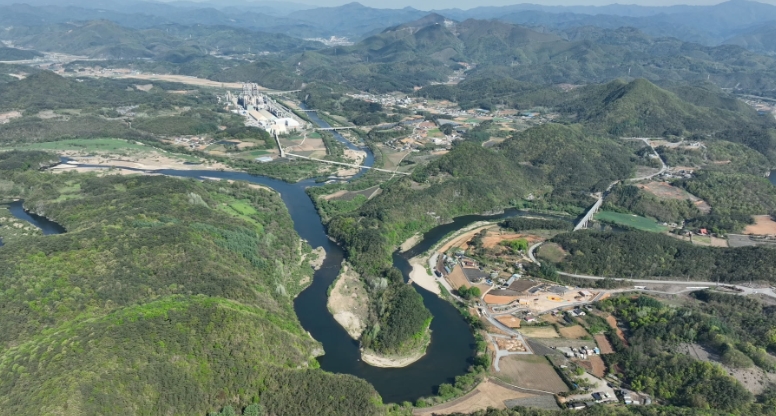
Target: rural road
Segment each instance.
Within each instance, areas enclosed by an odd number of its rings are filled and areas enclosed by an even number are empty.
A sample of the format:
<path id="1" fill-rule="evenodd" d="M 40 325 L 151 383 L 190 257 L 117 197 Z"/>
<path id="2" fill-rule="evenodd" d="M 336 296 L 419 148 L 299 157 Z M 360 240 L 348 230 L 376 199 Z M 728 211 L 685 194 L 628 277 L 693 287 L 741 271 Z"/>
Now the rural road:
<path id="1" fill-rule="evenodd" d="M 645 279 L 634 279 L 594 276 L 561 272 L 556 272 L 560 275 L 574 278 L 592 280 L 602 280 L 609 279 L 633 282 L 633 283 L 654 284 L 660 284 L 693 285 L 700 287 L 705 286 L 710 287 L 719 286 L 720 282 L 714 282 L 687 280 L 667 280 Z M 751 288 L 746 286 L 723 283 L 727 287 L 733 287 L 739 291 L 739 295 L 748 295 L 761 294 L 772 298 L 776 298 L 776 292 L 771 288 Z M 540 265 L 540 262 L 535 258 L 534 253 L 537 248 L 544 243 L 537 243 L 529 248 L 528 255 L 532 262 Z"/>

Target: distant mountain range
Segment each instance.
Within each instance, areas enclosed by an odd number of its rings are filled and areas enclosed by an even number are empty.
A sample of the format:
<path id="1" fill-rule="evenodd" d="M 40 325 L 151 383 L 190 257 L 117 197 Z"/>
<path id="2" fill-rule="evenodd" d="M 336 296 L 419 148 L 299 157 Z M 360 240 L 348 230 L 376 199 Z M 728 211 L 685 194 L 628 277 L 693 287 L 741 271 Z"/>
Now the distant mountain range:
<path id="1" fill-rule="evenodd" d="M 379 9 L 364 6 L 358 3 L 349 3 L 341 6 L 316 8 L 302 4 L 281 2 L 257 2 L 234 0 L 222 2 L 199 2 L 181 1 L 166 3 L 139 1 L 117 2 L 106 1 L 68 0 L 61 2 L 50 0 L 0 0 L 0 26 L 36 26 L 80 20 L 106 19 L 132 28 L 149 28 L 167 24 L 196 25 L 221 25 L 274 33 L 280 33 L 300 38 L 342 36 L 357 40 L 379 33 L 385 28 L 420 19 L 432 12 L 456 21 L 494 19 L 562 34 L 569 30 L 589 26 L 611 29 L 634 27 L 653 37 L 667 36 L 712 46 L 728 43 L 740 45 L 759 52 L 774 53 L 775 46 L 769 45 L 768 38 L 776 26 L 776 6 L 745 0 L 734 0 L 711 6 L 682 6 L 660 7 L 613 4 L 606 6 L 545 6 L 533 4 L 520 4 L 497 7 L 478 7 L 467 10 L 455 9 L 424 11 L 409 7 L 401 9 Z"/>

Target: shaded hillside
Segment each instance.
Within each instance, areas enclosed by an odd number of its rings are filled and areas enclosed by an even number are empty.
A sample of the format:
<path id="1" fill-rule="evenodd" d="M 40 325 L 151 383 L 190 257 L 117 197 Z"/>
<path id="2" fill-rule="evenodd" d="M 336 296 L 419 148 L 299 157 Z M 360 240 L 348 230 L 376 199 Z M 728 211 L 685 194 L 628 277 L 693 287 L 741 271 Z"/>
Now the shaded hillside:
<path id="1" fill-rule="evenodd" d="M 590 127 L 618 136 L 640 136 L 683 135 L 689 132 L 716 132 L 743 122 L 758 123 L 766 123 L 767 120 L 759 118 L 754 110 L 710 92 L 699 89 L 691 90 L 687 88 L 680 89 L 682 95 L 686 96 L 703 107 L 684 101 L 675 94 L 662 89 L 643 79 L 638 79 L 628 83 L 619 80 L 604 85 L 584 87 L 573 91 L 575 98 L 562 105 L 563 111 L 577 115 L 577 119 Z M 736 111 L 726 109 L 733 107 Z"/>
<path id="2" fill-rule="evenodd" d="M 523 165 L 527 164 L 540 170 L 544 175 L 545 180 L 558 193 L 570 192 L 599 191 L 605 190 L 611 182 L 630 177 L 635 166 L 633 154 L 622 143 L 609 139 L 586 135 L 577 127 L 570 127 L 557 124 L 546 124 L 517 134 L 501 144 L 499 148 L 509 160 Z"/>
<path id="3" fill-rule="evenodd" d="M 323 45 L 317 42 L 304 41 L 280 34 L 271 34 L 224 26 L 186 26 L 174 24 L 164 25 L 154 29 L 140 30 L 122 26 L 107 20 L 95 20 L 79 23 L 64 23 L 46 26 L 16 27 L 4 34 L 5 38 L 13 39 L 16 44 L 37 50 L 63 52 L 95 58 L 112 59 L 125 59 L 150 58 L 177 63 L 182 63 L 195 58 L 202 58 L 212 52 L 224 55 L 269 52 L 273 53 L 290 52 L 321 48 Z"/>
<path id="4" fill-rule="evenodd" d="M 430 15 L 423 19 L 392 28 L 349 47 L 337 47 L 293 57 L 289 62 L 297 66 L 302 76 L 310 80 L 348 82 L 356 88 L 383 91 L 398 89 L 408 91 L 415 86 L 427 85 L 432 81 L 445 81 L 448 74 L 462 61 L 478 64 L 466 77 L 505 77 L 540 85 L 568 83 L 575 84 L 601 83 L 616 78 L 643 78 L 662 83 L 697 83 L 708 81 L 721 87 L 761 94 L 772 94 L 776 89 L 776 59 L 752 53 L 733 45 L 709 47 L 669 38 L 651 38 L 632 28 L 607 29 L 593 28 L 576 29 L 564 39 L 554 34 L 542 33 L 522 27 L 495 21 L 469 20 L 457 24 L 437 15 Z"/>
<path id="5" fill-rule="evenodd" d="M 733 37 L 724 43 L 740 46 L 756 52 L 768 54 L 776 54 L 776 45 L 773 40 L 776 39 L 776 22 L 770 22 Z"/>
<path id="6" fill-rule="evenodd" d="M 499 210 L 509 206 L 531 205 L 547 208 L 552 206 L 581 211 L 590 204 L 589 192 L 606 186 L 613 180 L 628 177 L 635 166 L 628 150 L 613 140 L 583 136 L 578 128 L 558 125 L 547 125 L 527 130 L 508 139 L 499 148 L 492 150 L 470 141 L 460 142 L 447 154 L 414 172 L 412 178 L 401 179 L 385 187 L 382 193 L 364 204 L 358 211 L 335 218 L 329 224 L 329 234 L 345 243 L 352 262 L 372 265 L 384 263 L 395 246 L 416 232 L 423 231 L 461 215 Z M 386 237 L 377 239 L 375 233 Z"/>
<path id="7" fill-rule="evenodd" d="M 42 56 L 42 54 L 38 52 L 29 50 L 24 50 L 13 48 L 0 46 L 0 61 L 10 61 L 29 60 L 38 57 Z"/>
<path id="8" fill-rule="evenodd" d="M 203 99 L 215 100 L 211 97 L 199 97 L 195 95 L 180 95 L 170 94 L 163 88 L 155 88 L 148 92 L 136 90 L 133 85 L 138 81 L 128 80 L 110 80 L 85 78 L 80 80 L 62 77 L 48 71 L 39 71 L 21 80 L 0 84 L 0 95 L 3 99 L 0 103 L 0 109 L 21 110 L 33 114 L 39 110 L 60 109 L 71 109 L 92 110 L 106 107 L 111 108 L 122 106 L 145 104 L 157 109 L 170 108 L 176 106 L 196 103 Z M 160 87 L 165 83 L 155 83 Z M 179 84 L 169 84 L 174 86 L 179 88 Z"/>
<path id="9" fill-rule="evenodd" d="M 428 13 L 409 7 L 398 9 L 377 9 L 364 6 L 356 2 L 334 7 L 324 7 L 307 10 L 303 10 L 292 13 L 287 17 L 321 28 L 333 34 L 355 37 L 371 32 L 417 19 Z"/>
<path id="10" fill-rule="evenodd" d="M 29 209 L 57 220 L 68 232 L 58 236 L 30 237 L 7 244 L 0 252 L 0 343 L 0 403 L 6 411 L 18 414 L 53 414 L 60 413 L 203 414 L 231 403 L 239 408 L 259 398 L 270 413 L 377 414 L 379 398 L 369 384 L 349 376 L 337 376 L 303 368 L 316 365 L 313 355 L 320 348 L 299 325 L 290 300 L 301 291 L 312 272 L 300 256 L 299 238 L 278 194 L 237 185 L 213 184 L 159 177 L 104 177 L 4 171 L 0 174 L 17 194 L 4 194 L 2 198 L 24 197 Z M 300 402 L 285 396 L 283 384 L 305 372 L 321 382 L 298 391 L 308 399 Z M 347 404 L 337 399 L 345 389 L 349 394 Z"/>

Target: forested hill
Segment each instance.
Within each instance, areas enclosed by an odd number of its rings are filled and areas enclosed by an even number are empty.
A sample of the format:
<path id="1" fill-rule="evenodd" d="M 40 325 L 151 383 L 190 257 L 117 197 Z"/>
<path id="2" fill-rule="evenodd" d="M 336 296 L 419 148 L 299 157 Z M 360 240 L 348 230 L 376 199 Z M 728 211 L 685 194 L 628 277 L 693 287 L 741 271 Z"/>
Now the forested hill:
<path id="1" fill-rule="evenodd" d="M 617 136 L 655 136 L 672 135 L 681 136 L 688 133 L 699 133 L 718 132 L 733 126 L 746 124 L 755 125 L 773 125 L 772 119 L 758 116 L 757 111 L 732 98 L 728 100 L 721 91 L 712 91 L 703 88 L 686 86 L 679 89 L 682 99 L 678 95 L 660 88 L 645 79 L 637 79 L 631 82 L 618 80 L 602 85 L 593 85 L 577 89 L 569 93 L 568 101 L 561 105 L 563 112 L 577 115 L 577 121 L 595 129 Z"/>
<path id="2" fill-rule="evenodd" d="M 617 140 L 581 134 L 580 126 L 565 126 L 557 124 L 548 124 L 515 134 L 496 149 L 484 148 L 480 143 L 465 141 L 458 144 L 447 154 L 414 172 L 413 177 L 397 181 L 384 188 L 383 192 L 363 205 L 357 212 L 334 219 L 329 223 L 329 234 L 345 243 L 352 261 L 367 268 L 374 268 L 385 265 L 393 248 L 415 232 L 424 231 L 439 223 L 461 215 L 501 209 L 505 207 L 530 203 L 539 208 L 547 207 L 551 199 L 558 209 L 580 210 L 592 203 L 588 195 L 592 191 L 605 189 L 613 180 L 629 176 L 636 165 L 634 153 Z M 375 229 L 384 237 L 375 239 Z"/>
<path id="3" fill-rule="evenodd" d="M 229 404 L 239 408 L 258 400 L 269 414 L 341 414 L 362 415 L 379 413 L 379 397 L 370 385 L 353 377 L 321 373 L 313 356 L 321 347 L 303 331 L 293 311 L 291 299 L 308 283 L 312 272 L 300 256 L 310 250 L 299 238 L 278 194 L 237 184 L 209 183 L 160 177 L 100 177 L 82 174 L 51 174 L 19 169 L 36 164 L 43 156 L 33 153 L 30 163 L 0 171 L 1 200 L 24 197 L 26 206 L 63 224 L 68 233 L 54 236 L 24 237 L 0 248 L 0 367 L 0 405 L 7 414 L 108 414 L 203 415 Z"/>
<path id="4" fill-rule="evenodd" d="M 11 61 L 26 60 L 33 59 L 43 55 L 40 53 L 35 51 L 25 50 L 7 47 L 0 46 L 0 61 Z"/>
<path id="5" fill-rule="evenodd" d="M 458 23 L 440 18 L 424 19 L 384 31 L 349 47 L 335 47 L 296 55 L 288 61 L 297 67 L 301 76 L 310 81 L 348 82 L 354 87 L 373 91 L 410 90 L 415 86 L 429 85 L 431 81 L 446 81 L 449 74 L 462 62 L 477 63 L 476 68 L 468 72 L 467 77 L 492 77 L 496 75 L 541 85 L 602 83 L 617 78 L 645 78 L 654 82 L 694 82 L 709 81 L 726 88 L 733 88 L 759 94 L 771 92 L 776 87 L 774 58 L 755 54 L 737 46 L 729 45 L 710 47 L 670 38 L 652 38 L 632 28 L 610 29 L 593 29 L 565 39 L 555 34 L 545 33 L 506 23 L 471 19 Z"/>
<path id="6" fill-rule="evenodd" d="M 49 25 L 43 27 L 37 26 L 25 27 L 17 24 L 2 35 L 6 39 L 13 39 L 15 44 L 41 51 L 61 52 L 103 59 L 124 59 L 150 58 L 175 63 L 185 63 L 191 60 L 205 58 L 211 51 L 224 55 L 232 55 L 253 52 L 287 53 L 322 48 L 322 43 L 297 39 L 286 35 L 257 32 L 245 29 L 222 26 L 189 26 L 170 24 L 148 29 L 136 29 L 123 26 L 108 20 L 94 20 L 85 22 L 72 22 Z"/>

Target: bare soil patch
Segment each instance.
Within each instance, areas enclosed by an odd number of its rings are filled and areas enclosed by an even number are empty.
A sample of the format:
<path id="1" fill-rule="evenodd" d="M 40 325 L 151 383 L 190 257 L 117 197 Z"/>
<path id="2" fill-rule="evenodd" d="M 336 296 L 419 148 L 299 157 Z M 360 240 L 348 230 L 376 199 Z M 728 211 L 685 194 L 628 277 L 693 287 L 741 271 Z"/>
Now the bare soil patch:
<path id="1" fill-rule="evenodd" d="M 449 282 L 454 289 L 458 289 L 459 287 L 464 286 L 468 288 L 472 286 L 471 285 L 465 275 L 463 271 L 462 267 L 456 265 L 452 272 L 448 275 L 446 277 Z M 487 301 L 487 295 L 486 297 L 486 303 Z"/>
<path id="2" fill-rule="evenodd" d="M 616 319 L 613 315 L 608 315 L 606 318 L 607 323 L 609 324 L 611 328 L 615 329 L 618 337 L 626 346 L 629 345 L 625 337 L 623 332 L 617 325 Z"/>
<path id="3" fill-rule="evenodd" d="M 461 229 L 462 234 L 452 237 L 436 251 L 443 253 L 452 248 L 457 247 L 467 247 L 470 240 L 479 232 L 484 229 L 493 227 L 492 223 L 478 222 L 462 230 Z"/>
<path id="4" fill-rule="evenodd" d="M 412 266 L 412 270 L 410 273 L 410 281 L 425 289 L 432 293 L 439 295 L 441 294 L 441 290 L 435 277 L 428 272 L 425 265 L 427 262 L 417 256 L 409 261 Z"/>
<path id="5" fill-rule="evenodd" d="M 327 304 L 328 308 L 337 322 L 344 328 L 353 339 L 358 339 L 365 328 L 366 322 L 368 315 L 368 303 L 367 294 L 359 275 L 354 271 L 350 269 L 349 265 L 345 264 L 331 291 Z"/>
<path id="6" fill-rule="evenodd" d="M 297 145 L 292 149 L 294 153 L 298 151 L 307 151 L 324 150 L 325 152 L 325 147 L 322 139 L 318 138 L 310 138 L 308 137 L 301 143 Z"/>
<path id="7" fill-rule="evenodd" d="M 419 233 L 417 233 L 411 237 L 401 244 L 400 249 L 401 252 L 404 252 L 410 249 L 416 245 L 422 240 L 422 235 Z"/>
<path id="8" fill-rule="evenodd" d="M 560 334 L 565 338 L 575 339 L 579 339 L 590 335 L 581 325 L 575 325 L 570 327 L 564 327 L 559 329 Z"/>
<path id="9" fill-rule="evenodd" d="M 504 315 L 496 318 L 499 322 L 510 328 L 520 328 L 521 322 L 521 320 L 511 315 Z"/>
<path id="10" fill-rule="evenodd" d="M 149 74 L 111 74 L 87 73 L 86 76 L 103 77 L 126 79 L 157 80 L 162 81 L 179 83 L 204 87 L 209 87 L 235 89 L 241 89 L 243 84 L 239 83 L 220 82 L 188 76 L 159 74 L 157 75 Z M 82 76 L 85 74 L 79 74 Z"/>
<path id="11" fill-rule="evenodd" d="M 566 385 L 558 375 L 555 370 L 543 356 L 531 355 L 510 355 L 500 359 L 499 364 L 500 372 L 495 373 L 496 377 L 512 385 L 528 389 L 538 390 L 555 393 L 566 391 L 568 390 Z"/>
<path id="12" fill-rule="evenodd" d="M 487 294 L 484 298 L 485 303 L 491 305 L 501 305 L 508 304 L 518 299 L 518 296 L 499 296 Z"/>
<path id="13" fill-rule="evenodd" d="M 346 190 L 340 190 L 330 194 L 321 196 L 321 199 L 328 200 L 326 201 L 336 199 L 348 193 L 348 191 Z"/>
<path id="14" fill-rule="evenodd" d="M 497 246 L 505 241 L 511 241 L 521 239 L 525 239 L 530 245 L 543 240 L 543 239 L 539 237 L 534 235 L 515 233 L 508 233 L 498 234 L 495 232 L 490 232 L 483 240 L 483 248 L 492 248 Z"/>
<path id="15" fill-rule="evenodd" d="M 728 367 L 720 363 L 719 356 L 703 346 L 698 344 L 683 344 L 680 348 L 679 352 L 689 355 L 701 361 L 712 362 L 719 364 L 728 372 L 728 374 L 736 379 L 748 390 L 754 394 L 761 394 L 770 383 L 776 382 L 776 374 L 770 374 L 758 367 L 754 366 L 747 368 L 736 369 Z"/>
<path id="16" fill-rule="evenodd" d="M 0 124 L 4 124 L 15 118 L 21 117 L 22 116 L 21 112 L 17 111 L 11 111 L 4 113 L 0 113 Z"/>
<path id="17" fill-rule="evenodd" d="M 615 353 L 612 346 L 605 334 L 596 334 L 594 338 L 600 350 L 601 354 L 608 354 Z"/>
<path id="18" fill-rule="evenodd" d="M 658 182 L 654 181 L 644 184 L 637 185 L 638 187 L 662 199 L 685 200 L 689 200 L 693 202 L 700 211 L 706 214 L 710 213 L 711 207 L 708 203 L 684 190 L 665 182 Z"/>
<path id="19" fill-rule="evenodd" d="M 444 415 L 456 413 L 467 414 L 490 407 L 498 409 L 506 409 L 505 401 L 514 399 L 533 397 L 537 395 L 535 395 L 519 392 L 500 386 L 489 380 L 485 380 L 470 393 L 459 399 L 434 407 L 417 409 L 413 410 L 413 415 L 423 416 Z"/>
<path id="20" fill-rule="evenodd" d="M 601 378 L 605 377 L 605 364 L 599 355 L 590 356 L 588 360 L 580 361 L 579 364 L 583 366 L 586 370 L 595 376 Z"/>
<path id="21" fill-rule="evenodd" d="M 539 327 L 525 327 L 521 328 L 520 332 L 527 337 L 536 338 L 557 338 L 560 336 L 553 326 L 541 326 Z"/>
<path id="22" fill-rule="evenodd" d="M 755 224 L 747 226 L 744 231 L 744 234 L 751 235 L 776 235 L 776 222 L 768 215 L 758 215 L 753 217 L 755 221 Z"/>
<path id="23" fill-rule="evenodd" d="M 387 368 L 398 368 L 405 367 L 421 359 L 425 354 L 425 350 L 409 356 L 397 357 L 384 356 L 368 351 L 362 351 L 361 356 L 362 361 L 374 367 Z"/>

